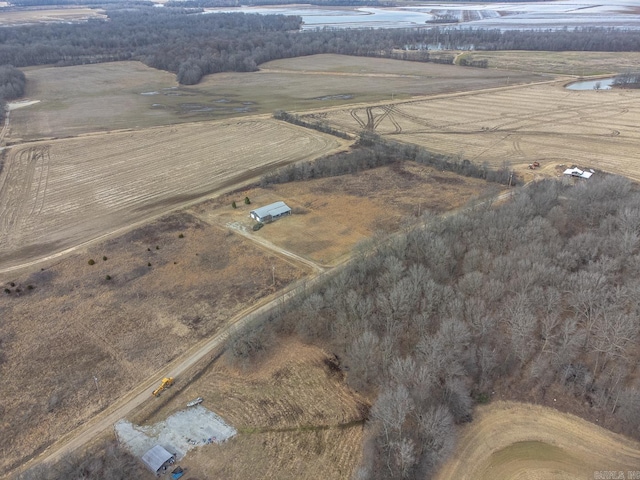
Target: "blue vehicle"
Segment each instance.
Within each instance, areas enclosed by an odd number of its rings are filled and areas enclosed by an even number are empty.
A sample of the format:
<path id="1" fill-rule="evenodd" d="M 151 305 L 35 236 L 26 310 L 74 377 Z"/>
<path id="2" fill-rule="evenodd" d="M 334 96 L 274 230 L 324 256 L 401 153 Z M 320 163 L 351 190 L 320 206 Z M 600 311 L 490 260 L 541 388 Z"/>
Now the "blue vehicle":
<path id="1" fill-rule="evenodd" d="M 171 473 L 171 476 L 172 480 L 176 480 L 180 478 L 184 475 L 184 471 L 181 467 L 177 466 Z"/>

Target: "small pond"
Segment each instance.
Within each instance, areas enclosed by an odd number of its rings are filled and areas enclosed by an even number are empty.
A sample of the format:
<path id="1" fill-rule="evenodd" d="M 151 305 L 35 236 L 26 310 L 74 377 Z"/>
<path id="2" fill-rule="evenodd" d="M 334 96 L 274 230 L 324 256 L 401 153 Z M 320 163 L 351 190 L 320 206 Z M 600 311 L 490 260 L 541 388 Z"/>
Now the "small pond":
<path id="1" fill-rule="evenodd" d="M 609 78 L 604 78 L 593 80 L 584 81 L 576 82 L 570 84 L 565 87 L 570 90 L 610 90 L 615 80 L 615 77 L 611 77 Z"/>

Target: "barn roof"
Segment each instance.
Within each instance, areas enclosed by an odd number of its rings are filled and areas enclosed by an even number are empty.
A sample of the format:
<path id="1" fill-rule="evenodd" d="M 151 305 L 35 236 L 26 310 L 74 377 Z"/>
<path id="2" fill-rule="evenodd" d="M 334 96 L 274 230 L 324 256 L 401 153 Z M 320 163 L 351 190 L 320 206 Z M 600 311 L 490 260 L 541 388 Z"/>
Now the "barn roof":
<path id="1" fill-rule="evenodd" d="M 142 456 L 142 460 L 145 464 L 150 469 L 154 472 L 156 472 L 168 461 L 174 456 L 160 445 L 156 445 L 153 447 Z"/>
<path id="2" fill-rule="evenodd" d="M 290 207 L 288 207 L 285 202 L 279 201 L 274 203 L 261 207 L 251 211 L 254 214 L 263 219 L 266 215 L 276 216 L 286 212 L 290 211 Z"/>

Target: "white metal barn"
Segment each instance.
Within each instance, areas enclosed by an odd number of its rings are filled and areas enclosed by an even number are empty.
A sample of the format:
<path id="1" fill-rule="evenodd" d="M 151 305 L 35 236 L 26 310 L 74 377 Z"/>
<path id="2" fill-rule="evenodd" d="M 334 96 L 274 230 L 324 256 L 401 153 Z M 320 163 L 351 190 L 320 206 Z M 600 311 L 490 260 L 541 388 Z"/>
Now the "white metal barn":
<path id="1" fill-rule="evenodd" d="M 291 214 L 291 208 L 285 204 L 282 200 L 256 209 L 250 212 L 250 217 L 257 221 L 265 223 L 273 221 L 283 216 Z"/>

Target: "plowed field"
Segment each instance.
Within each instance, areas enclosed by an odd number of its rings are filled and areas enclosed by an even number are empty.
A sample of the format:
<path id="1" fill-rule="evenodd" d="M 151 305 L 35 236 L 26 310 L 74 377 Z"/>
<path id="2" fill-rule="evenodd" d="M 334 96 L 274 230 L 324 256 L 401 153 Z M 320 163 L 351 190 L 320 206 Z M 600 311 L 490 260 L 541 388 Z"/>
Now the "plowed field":
<path id="1" fill-rule="evenodd" d="M 640 92 L 629 90 L 595 91 L 568 91 L 559 84 L 546 84 L 436 97 L 420 101 L 344 109 L 320 113 L 315 116 L 341 129 L 357 132 L 367 128 L 391 139 L 421 145 L 432 151 L 461 156 L 474 162 L 500 166 L 506 161 L 525 170 L 528 164 L 538 160 L 543 166 L 551 164 L 577 165 L 624 175 L 640 181 L 640 132 L 637 127 L 640 122 Z"/>
<path id="2" fill-rule="evenodd" d="M 320 133 L 267 119 L 256 120 L 182 125 L 169 128 L 158 128 L 137 132 L 128 132 L 94 135 L 63 140 L 25 144 L 8 151 L 0 176 L 0 271 L 63 251 L 71 247 L 143 221 L 181 205 L 258 176 L 265 171 L 276 166 L 325 154 L 340 146 L 338 140 Z"/>

